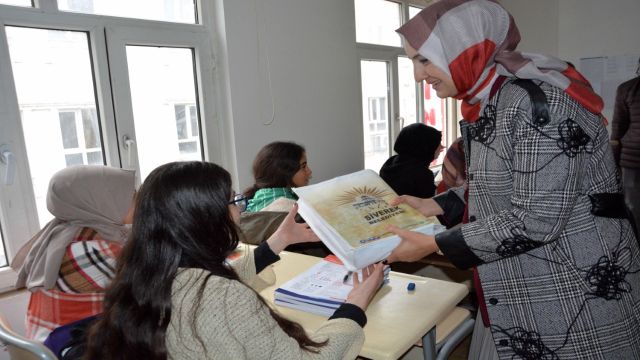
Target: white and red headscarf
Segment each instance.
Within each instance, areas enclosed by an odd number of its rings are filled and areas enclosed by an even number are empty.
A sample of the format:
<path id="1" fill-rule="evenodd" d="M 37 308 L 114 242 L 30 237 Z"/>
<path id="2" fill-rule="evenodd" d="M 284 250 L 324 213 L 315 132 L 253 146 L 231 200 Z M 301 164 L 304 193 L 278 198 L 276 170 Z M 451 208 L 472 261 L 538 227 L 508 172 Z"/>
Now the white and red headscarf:
<path id="1" fill-rule="evenodd" d="M 520 40 L 520 35 L 512 17 L 500 4 L 493 0 L 441 0 L 423 10 L 401 27 L 397 31 L 417 52 L 452 77 L 458 91 L 456 98 L 462 100 L 462 114 L 466 121 L 474 121 L 478 119 L 480 111 L 480 101 L 488 97 L 492 85 L 499 75 L 512 76 L 520 78 L 541 80 L 562 89 L 592 113 L 600 114 L 603 107 L 603 100 L 593 90 L 587 80 L 569 63 L 546 55 L 519 52 L 514 50 Z"/>

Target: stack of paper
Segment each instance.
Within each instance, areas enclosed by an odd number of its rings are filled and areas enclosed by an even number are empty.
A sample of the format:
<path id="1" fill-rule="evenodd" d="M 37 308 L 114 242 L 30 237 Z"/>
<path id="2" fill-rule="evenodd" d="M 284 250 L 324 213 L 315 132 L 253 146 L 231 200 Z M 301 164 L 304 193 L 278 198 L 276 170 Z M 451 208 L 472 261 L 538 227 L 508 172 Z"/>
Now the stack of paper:
<path id="1" fill-rule="evenodd" d="M 340 261 L 337 257 L 330 255 L 304 272 L 284 284 L 274 291 L 275 304 L 328 317 L 332 315 L 337 308 L 345 302 L 349 293 L 353 288 L 353 275 Z M 387 282 L 390 268 L 385 267 L 385 282 Z M 362 280 L 361 271 L 358 278 Z"/>
<path id="2" fill-rule="evenodd" d="M 432 235 L 445 230 L 435 217 L 426 218 L 414 209 L 406 205 L 392 206 L 388 203 L 398 195 L 372 170 L 363 170 L 358 172 L 342 176 L 313 185 L 292 189 L 298 195 L 299 213 L 330 250 L 344 263 L 348 270 L 356 270 L 386 258 L 399 243 L 401 238 L 387 230 L 388 225 Z"/>

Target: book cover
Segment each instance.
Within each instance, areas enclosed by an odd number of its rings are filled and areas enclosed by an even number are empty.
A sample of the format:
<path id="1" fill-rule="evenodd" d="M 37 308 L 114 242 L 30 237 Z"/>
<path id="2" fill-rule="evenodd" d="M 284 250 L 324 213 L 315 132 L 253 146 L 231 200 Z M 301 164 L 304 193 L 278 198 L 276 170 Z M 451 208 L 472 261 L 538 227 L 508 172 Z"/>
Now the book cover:
<path id="1" fill-rule="evenodd" d="M 402 228 L 431 234 L 444 230 L 435 217 L 426 218 L 414 209 L 406 205 L 390 206 L 389 202 L 398 196 L 373 170 L 363 170 L 312 185 L 293 189 L 299 197 L 299 212 L 326 245 L 339 257 L 348 269 L 355 270 L 383 259 L 400 241 L 399 237 L 385 230 L 389 224 Z"/>

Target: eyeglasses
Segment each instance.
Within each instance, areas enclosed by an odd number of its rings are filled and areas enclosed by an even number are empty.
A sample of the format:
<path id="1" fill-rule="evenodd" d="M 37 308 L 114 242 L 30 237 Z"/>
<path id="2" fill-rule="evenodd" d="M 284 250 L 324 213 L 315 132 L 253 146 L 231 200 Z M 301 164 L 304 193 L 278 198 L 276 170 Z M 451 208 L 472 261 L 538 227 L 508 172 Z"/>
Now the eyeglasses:
<path id="1" fill-rule="evenodd" d="M 239 208 L 240 212 L 242 212 L 246 211 L 248 204 L 248 198 L 243 195 L 245 194 L 236 194 L 233 200 L 229 201 L 228 205 L 229 204 L 232 204 L 237 206 Z"/>

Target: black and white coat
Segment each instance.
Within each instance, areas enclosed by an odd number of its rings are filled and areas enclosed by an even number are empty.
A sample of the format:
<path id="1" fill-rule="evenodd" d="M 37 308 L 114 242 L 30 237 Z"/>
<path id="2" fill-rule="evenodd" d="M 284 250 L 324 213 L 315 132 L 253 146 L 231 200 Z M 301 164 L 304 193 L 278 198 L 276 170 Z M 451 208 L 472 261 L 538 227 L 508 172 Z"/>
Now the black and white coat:
<path id="1" fill-rule="evenodd" d="M 546 96 L 550 115 L 547 121 L 532 117 L 532 100 L 526 91 L 508 79 L 484 105 L 481 117 L 476 123 L 461 123 L 467 158 L 469 223 L 435 236 L 440 249 L 453 263 L 462 268 L 477 266 L 490 320 L 490 326 L 499 356 L 504 359 L 640 359 L 640 252 L 631 226 L 627 219 L 592 215 L 591 194 L 620 194 L 621 190 L 606 130 L 600 117 L 589 112 L 560 89 L 537 81 Z"/>

